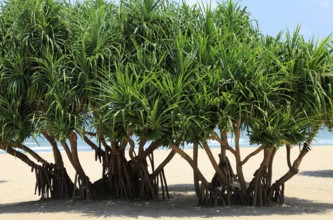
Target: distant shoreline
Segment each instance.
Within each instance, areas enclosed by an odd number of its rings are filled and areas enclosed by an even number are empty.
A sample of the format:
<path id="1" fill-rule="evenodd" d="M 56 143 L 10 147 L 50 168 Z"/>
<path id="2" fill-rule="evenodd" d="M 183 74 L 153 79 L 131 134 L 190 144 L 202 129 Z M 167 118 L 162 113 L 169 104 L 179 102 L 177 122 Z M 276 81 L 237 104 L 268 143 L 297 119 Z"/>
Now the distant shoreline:
<path id="1" fill-rule="evenodd" d="M 52 152 L 52 150 L 51 146 L 46 146 L 48 147 L 39 146 L 41 147 L 34 147 L 31 149 L 38 153 L 45 153 Z M 93 150 L 88 146 L 78 146 L 78 151 L 81 152 L 93 152 Z M 314 148 L 319 147 L 333 147 L 333 143 L 332 145 L 328 144 L 324 144 L 318 143 L 317 144 L 313 144 L 310 146 Z M 242 145 L 239 147 L 244 148 L 255 148 L 259 146 L 254 145 Z M 221 146 L 215 145 L 211 145 L 209 146 L 213 149 L 219 148 Z M 184 149 L 192 149 L 192 145 L 187 145 L 189 146 L 185 146 Z M 168 148 L 166 147 L 161 147 L 156 150 L 165 150 Z M 0 149 L 0 154 L 5 154 L 6 152 Z M 66 152 L 61 148 L 63 147 L 60 147 L 60 151 L 62 152 Z M 298 145 L 293 146 L 296 147 L 298 147 Z"/>

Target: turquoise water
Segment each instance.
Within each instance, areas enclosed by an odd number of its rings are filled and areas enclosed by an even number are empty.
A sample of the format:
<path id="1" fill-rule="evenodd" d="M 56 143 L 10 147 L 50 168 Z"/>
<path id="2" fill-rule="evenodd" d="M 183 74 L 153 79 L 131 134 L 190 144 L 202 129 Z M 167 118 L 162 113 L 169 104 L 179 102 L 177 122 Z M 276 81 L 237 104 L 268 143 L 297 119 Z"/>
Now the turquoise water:
<path id="1" fill-rule="evenodd" d="M 318 146 L 333 146 L 333 133 L 323 129 L 318 134 L 315 138 L 312 144 L 313 147 Z M 26 146 L 37 152 L 49 152 L 51 151 L 51 147 L 47 141 L 41 138 L 36 139 L 38 140 L 30 139 L 28 139 L 25 143 Z M 246 134 L 242 134 L 241 137 L 240 142 L 240 146 L 242 147 L 246 147 L 257 146 L 255 145 L 250 145 L 248 136 Z M 84 142 L 83 140 L 79 139 L 78 142 L 78 147 L 79 151 L 91 151 L 91 147 Z M 218 142 L 214 141 L 210 141 L 209 143 L 210 147 L 215 148 L 219 147 L 219 146 Z M 230 136 L 229 138 L 229 143 L 232 147 L 234 143 L 232 138 Z M 185 145 L 184 148 L 187 149 L 192 147 L 192 145 L 188 144 L 190 145 Z M 96 139 L 92 139 L 92 141 L 96 143 Z M 4 151 L 0 150 L 0 153 L 5 153 Z M 61 146 L 59 145 L 60 146 L 60 150 L 63 150 Z"/>

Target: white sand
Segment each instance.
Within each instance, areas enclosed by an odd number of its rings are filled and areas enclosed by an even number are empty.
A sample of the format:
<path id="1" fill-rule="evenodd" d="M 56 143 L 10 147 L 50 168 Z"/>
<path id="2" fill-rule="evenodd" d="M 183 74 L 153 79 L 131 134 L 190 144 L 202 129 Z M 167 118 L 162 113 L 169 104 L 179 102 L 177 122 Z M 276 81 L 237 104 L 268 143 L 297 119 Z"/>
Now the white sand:
<path id="1" fill-rule="evenodd" d="M 69 219 L 73 220 L 80 219 L 156 219 L 179 219 L 183 218 L 194 219 L 209 218 L 250 220 L 255 219 L 279 219 L 283 218 L 294 219 L 333 219 L 333 147 L 315 147 L 304 159 L 300 168 L 300 173 L 286 184 L 286 205 L 260 208 L 246 207 L 224 207 L 210 208 L 197 206 L 193 190 L 193 176 L 191 168 L 184 159 L 177 155 L 165 169 L 171 195 L 170 200 L 157 202 L 106 200 L 107 201 L 40 201 L 38 196 L 34 195 L 35 173 L 31 173 L 29 167 L 19 160 L 6 154 L 0 154 L 0 220 L 9 220 L 13 219 L 28 220 L 44 219 L 49 220 Z M 98 179 L 101 174 L 101 166 L 94 160 L 94 152 L 80 152 L 80 158 L 85 169 L 92 181 Z M 274 167 L 274 179 L 285 173 L 287 169 L 284 148 L 277 152 Z M 199 165 L 202 172 L 209 181 L 214 171 L 204 152 L 200 151 Z M 259 165 L 262 156 L 261 154 L 248 161 L 244 168 L 244 172 L 248 182 Z M 155 154 L 156 166 L 169 152 L 165 150 L 160 150 Z M 253 148 L 242 148 L 243 157 L 253 150 Z M 44 158 L 51 158 L 51 153 L 41 153 Z M 298 154 L 296 147 L 293 151 L 293 159 Z M 70 177 L 74 176 L 73 170 L 70 170 L 67 162 Z M 218 150 L 214 149 L 214 155 L 218 155 Z M 186 152 L 192 155 L 191 149 Z"/>

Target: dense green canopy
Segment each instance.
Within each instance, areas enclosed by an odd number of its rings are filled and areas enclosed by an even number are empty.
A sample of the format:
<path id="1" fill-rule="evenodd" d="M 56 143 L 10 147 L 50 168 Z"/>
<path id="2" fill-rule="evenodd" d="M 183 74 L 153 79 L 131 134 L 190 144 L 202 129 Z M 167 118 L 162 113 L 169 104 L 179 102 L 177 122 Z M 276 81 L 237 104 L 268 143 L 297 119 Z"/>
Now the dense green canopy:
<path id="1" fill-rule="evenodd" d="M 23 149 L 37 161 L 29 160 L 28 164 L 34 168 L 56 176 L 63 171 L 64 167 L 58 146 L 63 147 L 78 176 L 78 183 L 63 176 L 59 182 L 65 181 L 69 187 L 65 190 L 54 183 L 45 183 L 39 186 L 43 197 L 50 192 L 52 197 L 70 197 L 74 186 L 81 190 L 80 198 L 98 198 L 106 195 L 123 198 L 157 198 L 154 187 L 159 187 L 155 179 L 161 177 L 163 196 L 166 183 L 163 168 L 176 152 L 180 154 L 193 166 L 196 181 L 204 182 L 205 188 L 221 200 L 223 204 L 242 204 L 265 205 L 268 200 L 283 202 L 283 195 L 278 197 L 284 179 L 266 187 L 267 198 L 258 193 L 259 178 L 266 178 L 264 174 L 272 162 L 276 148 L 287 145 L 287 152 L 291 145 L 305 142 L 304 153 L 321 126 L 331 127 L 333 116 L 332 96 L 333 68 L 332 38 L 328 37 L 320 41 L 304 39 L 298 28 L 292 32 L 281 33 L 277 36 L 264 36 L 256 26 L 249 12 L 234 1 L 223 1 L 213 8 L 208 4 L 189 4 L 158 0 L 122 0 L 116 3 L 101 0 L 70 3 L 66 1 L 46 0 L 9 0 L 2 4 L 0 14 L 0 122 L 1 128 L 0 145 L 2 149 L 25 160 L 17 149 Z M 242 172 L 242 167 L 248 159 L 241 161 L 239 141 L 241 131 L 249 135 L 251 143 L 259 145 L 258 152 L 264 149 L 265 157 L 252 183 L 247 188 Z M 86 141 L 95 151 L 103 166 L 102 184 L 90 182 L 81 166 L 77 151 L 77 137 Z M 205 149 L 213 164 L 222 187 L 220 191 L 210 185 L 197 168 L 195 156 L 191 159 L 180 147 L 189 143 Z M 23 144 L 27 138 L 41 136 L 48 140 L 52 146 L 55 165 L 43 160 Z M 147 170 L 147 159 L 160 147 L 172 148 L 172 152 L 156 170 L 151 159 L 152 171 Z M 222 161 L 219 166 L 211 156 L 207 142 L 212 138 L 221 144 Z M 236 158 L 236 175 L 226 176 L 223 166 L 227 150 Z M 235 146 L 231 147 L 226 138 L 227 134 L 235 139 Z M 96 136 L 98 143 L 91 142 L 88 136 Z M 235 181 L 239 183 L 239 188 L 235 189 L 230 184 Z M 291 172 L 298 168 L 292 166 L 288 159 Z M 129 159 L 125 155 L 125 151 L 129 151 Z M 199 198 L 205 204 L 208 200 Z M 229 200 L 232 195 L 237 199 Z"/>

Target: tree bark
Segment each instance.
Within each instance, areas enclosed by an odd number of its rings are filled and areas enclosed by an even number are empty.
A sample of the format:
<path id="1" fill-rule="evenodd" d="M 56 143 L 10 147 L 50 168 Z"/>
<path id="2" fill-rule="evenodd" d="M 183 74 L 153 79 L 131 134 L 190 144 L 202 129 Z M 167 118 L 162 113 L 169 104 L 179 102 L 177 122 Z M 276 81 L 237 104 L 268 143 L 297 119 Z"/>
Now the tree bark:
<path id="1" fill-rule="evenodd" d="M 231 147 L 229 146 L 227 138 L 227 132 L 225 131 L 221 131 L 221 137 L 220 139 L 216 133 L 213 133 L 212 137 L 211 138 L 216 141 L 218 141 L 222 149 L 223 148 L 224 148 L 231 152 L 234 155 L 236 155 L 236 151 Z"/>
<path id="2" fill-rule="evenodd" d="M 259 153 L 264 149 L 263 146 L 261 146 L 247 156 L 242 162 L 241 164 L 243 165 L 251 158 Z"/>
<path id="3" fill-rule="evenodd" d="M 85 135 L 84 134 L 83 139 L 92 149 L 96 151 L 97 149 L 98 151 L 98 146 L 94 143 Z"/>
<path id="4" fill-rule="evenodd" d="M 11 141 L 10 144 L 12 148 L 17 148 L 22 150 L 29 154 L 36 160 L 41 163 L 45 165 L 49 165 L 49 162 L 48 162 L 44 159 L 38 154 L 32 150 L 28 147 L 22 144 L 19 144 L 13 141 Z"/>
<path id="5" fill-rule="evenodd" d="M 145 137 L 141 137 L 139 143 L 138 157 L 139 156 L 141 156 L 144 152 L 144 145 L 146 144 L 147 140 L 147 138 Z"/>
<path id="6" fill-rule="evenodd" d="M 41 166 L 35 163 L 31 160 L 24 154 L 20 152 L 15 150 L 11 147 L 9 146 L 5 146 L 1 144 L 0 143 L 0 148 L 9 154 L 20 159 L 21 161 L 25 163 L 33 169 L 37 169 L 41 167 Z"/>
<path id="7" fill-rule="evenodd" d="M 55 164 L 55 166 L 53 170 L 52 182 L 53 188 L 51 194 L 52 198 L 62 199 L 67 198 L 71 198 L 72 194 L 73 196 L 74 185 L 67 172 L 64 166 L 63 159 L 61 153 L 55 140 L 53 136 L 49 135 L 45 130 L 43 133 L 44 137 L 48 140 L 51 145 L 53 153 Z"/>
<path id="8" fill-rule="evenodd" d="M 132 161 L 138 161 L 136 160 L 135 149 L 135 145 L 134 141 L 130 138 L 128 138 L 128 142 L 130 145 L 129 151 L 129 155 Z"/>
<path id="9" fill-rule="evenodd" d="M 177 146 L 176 144 L 172 144 L 171 147 L 175 152 L 185 159 L 192 168 L 196 174 L 198 178 L 206 187 L 210 187 L 210 185 L 199 169 L 195 164 L 191 157 Z"/>
<path id="10" fill-rule="evenodd" d="M 241 120 L 239 119 L 236 124 L 235 135 L 235 147 L 236 155 L 235 153 L 236 163 L 236 170 L 240 187 L 240 192 L 242 196 L 245 196 L 246 192 L 246 184 L 243 172 L 242 163 L 240 152 L 240 147 L 239 142 L 240 138 L 241 126 Z"/>
<path id="11" fill-rule="evenodd" d="M 286 174 L 284 175 L 273 184 L 270 189 L 270 193 L 269 193 L 272 200 L 278 202 L 282 199 L 278 197 L 280 197 L 283 196 L 283 195 L 280 196 L 280 193 L 278 192 L 281 186 L 283 187 L 285 182 L 286 182 L 298 173 L 300 164 L 301 164 L 302 160 L 306 154 L 310 151 L 309 145 L 306 143 L 304 143 L 303 147 L 299 155 L 295 161 L 294 160 L 293 164 Z M 283 201 L 284 200 L 280 201 L 283 202 Z"/>
<path id="12" fill-rule="evenodd" d="M 154 179 L 164 168 L 172 159 L 176 153 L 174 150 L 172 150 L 162 163 L 155 169 L 152 175 L 152 179 Z"/>
<path id="13" fill-rule="evenodd" d="M 286 145 L 287 163 L 290 170 L 292 168 L 291 161 L 291 145 L 289 144 Z"/>
<path id="14" fill-rule="evenodd" d="M 143 151 L 143 152 L 139 158 L 142 159 L 146 158 L 149 154 L 152 154 L 154 150 L 155 150 L 160 146 L 156 144 L 157 143 L 152 142 L 147 149 Z"/>
<path id="15" fill-rule="evenodd" d="M 259 169 L 255 172 L 254 177 L 249 185 L 248 190 L 248 194 L 253 200 L 252 199 L 253 206 L 261 206 L 266 205 L 267 199 L 267 194 L 269 189 L 267 189 L 268 170 L 268 169 L 274 149 L 273 150 L 273 147 L 269 148 L 265 148 L 264 151 L 264 157 L 262 162 L 260 165 Z"/>
<path id="16" fill-rule="evenodd" d="M 68 135 L 68 139 L 70 143 L 71 151 L 72 164 L 76 172 L 76 178 L 74 178 L 78 181 L 73 181 L 75 186 L 78 182 L 79 194 L 80 199 L 87 200 L 94 198 L 94 195 L 92 185 L 88 177 L 85 173 L 84 170 L 81 165 L 78 154 L 77 147 L 77 135 L 74 131 L 70 131 Z M 73 196 L 74 198 L 74 193 Z"/>
<path id="17" fill-rule="evenodd" d="M 68 136 L 68 139 L 70 143 L 72 159 L 74 167 L 76 171 L 77 172 L 78 172 L 80 176 L 85 177 L 86 177 L 85 173 L 81 165 L 78 154 L 77 147 L 77 134 L 75 132 L 71 131 Z"/>
<path id="18" fill-rule="evenodd" d="M 271 153 L 268 169 L 268 181 L 267 185 L 270 186 L 271 186 L 272 182 L 273 168 L 273 164 L 274 160 L 277 150 L 278 149 L 274 147 L 272 154 Z"/>
<path id="19" fill-rule="evenodd" d="M 199 180 L 197 176 L 195 171 L 193 171 L 194 185 L 195 192 L 197 196 L 198 198 L 200 194 Z M 195 143 L 193 146 L 193 158 L 194 166 L 197 166 L 198 168 L 198 143 Z"/>
<path id="20" fill-rule="evenodd" d="M 44 131 L 43 133 L 44 137 L 48 140 L 51 145 L 53 153 L 54 159 L 56 166 L 63 167 L 64 167 L 64 165 L 63 161 L 62 156 L 59 149 L 58 150 L 58 146 L 54 138 L 46 132 Z"/>
<path id="21" fill-rule="evenodd" d="M 71 153 L 71 149 L 70 151 L 68 144 L 65 142 L 63 142 L 61 143 L 64 149 L 69 160 L 73 167 L 74 168 L 75 168 L 74 161 L 73 163 L 73 158 Z"/>
<path id="22" fill-rule="evenodd" d="M 231 184 L 230 183 L 227 179 L 225 175 L 220 168 L 217 163 L 208 145 L 206 141 L 203 143 L 203 147 L 207 154 L 209 159 L 215 170 L 222 184 L 227 186 Z"/>

